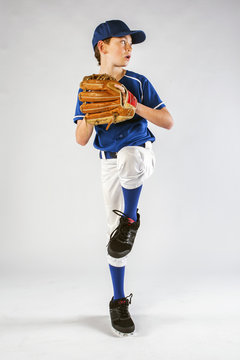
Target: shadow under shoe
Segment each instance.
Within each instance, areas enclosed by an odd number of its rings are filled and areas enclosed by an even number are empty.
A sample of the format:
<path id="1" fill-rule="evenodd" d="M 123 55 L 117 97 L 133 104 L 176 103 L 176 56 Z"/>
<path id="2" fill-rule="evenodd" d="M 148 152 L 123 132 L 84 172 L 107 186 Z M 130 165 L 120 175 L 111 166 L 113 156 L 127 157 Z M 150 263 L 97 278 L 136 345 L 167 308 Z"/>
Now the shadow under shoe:
<path id="1" fill-rule="evenodd" d="M 113 212 L 120 216 L 121 216 L 119 224 L 117 228 L 111 233 L 109 242 L 107 246 L 109 255 L 115 258 L 120 258 L 126 256 L 131 251 L 136 235 L 138 229 L 140 225 L 140 215 L 137 208 L 137 221 L 130 223 L 127 216 L 119 210 L 113 210 Z"/>
<path id="2" fill-rule="evenodd" d="M 133 320 L 132 320 L 129 312 L 128 309 L 129 304 L 131 304 L 131 300 L 133 295 L 132 293 L 126 297 L 119 299 L 114 300 L 113 296 L 109 304 L 109 309 L 112 327 L 114 332 L 118 335 L 121 336 L 132 335 L 135 329 L 135 326 Z M 130 300 L 128 299 L 130 296 Z"/>

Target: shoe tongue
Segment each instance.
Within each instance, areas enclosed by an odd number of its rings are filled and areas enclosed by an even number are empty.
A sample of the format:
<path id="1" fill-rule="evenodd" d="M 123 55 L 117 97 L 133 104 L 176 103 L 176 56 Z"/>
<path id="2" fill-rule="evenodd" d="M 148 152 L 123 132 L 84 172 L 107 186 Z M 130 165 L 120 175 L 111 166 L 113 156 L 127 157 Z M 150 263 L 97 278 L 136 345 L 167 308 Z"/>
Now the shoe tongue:
<path id="1" fill-rule="evenodd" d="M 122 219 L 121 217 L 120 222 L 124 225 L 126 225 L 131 226 L 135 221 L 130 218 L 126 217 L 127 216 L 122 216 Z"/>
<path id="2" fill-rule="evenodd" d="M 133 219 L 129 218 L 128 217 L 128 221 L 129 225 L 135 222 Z"/>

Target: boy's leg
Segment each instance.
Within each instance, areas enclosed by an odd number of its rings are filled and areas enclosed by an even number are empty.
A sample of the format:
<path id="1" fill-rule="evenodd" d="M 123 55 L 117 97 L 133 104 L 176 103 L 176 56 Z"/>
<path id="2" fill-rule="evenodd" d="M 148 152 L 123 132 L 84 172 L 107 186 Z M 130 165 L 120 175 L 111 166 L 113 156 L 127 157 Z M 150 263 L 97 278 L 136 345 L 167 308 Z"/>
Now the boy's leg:
<path id="1" fill-rule="evenodd" d="M 132 179 L 135 186 L 127 181 L 129 177 L 125 177 L 124 171 L 119 171 L 119 164 L 121 167 L 121 161 L 116 162 L 116 158 L 102 161 L 102 179 L 103 191 L 108 221 L 108 234 L 110 235 L 116 225 L 117 219 L 116 214 L 111 211 L 115 209 L 122 212 L 123 208 L 135 221 L 134 214 L 138 217 L 134 223 L 139 223 L 139 214 L 136 214 L 136 210 L 141 190 L 144 177 L 146 178 L 149 172 L 145 170 L 142 175 L 141 171 Z M 108 260 L 112 278 L 114 290 L 114 296 L 110 302 L 109 307 L 112 325 L 114 329 L 126 334 L 134 331 L 135 326 L 128 311 L 129 302 L 128 297 L 125 297 L 123 288 L 125 267 L 127 256 L 121 256 L 121 258 L 115 258 L 108 254 Z M 128 154 L 126 152 L 122 159 L 126 166 Z M 129 164 L 128 168 L 134 165 L 134 158 L 135 154 Z M 124 318 L 121 318 L 124 310 Z M 140 164 L 138 160 L 136 164 Z M 139 183 L 138 187 L 135 183 Z M 151 165 L 149 168 L 152 171 Z"/>
<path id="2" fill-rule="evenodd" d="M 137 231 L 140 225 L 140 216 L 137 212 L 137 205 L 144 180 L 152 175 L 155 165 L 155 156 L 152 150 L 152 144 L 148 141 L 145 148 L 138 146 L 128 146 L 123 148 L 118 152 L 117 161 L 117 165 L 121 187 L 123 192 L 125 202 L 124 213 L 120 211 L 115 213 L 121 216 L 119 224 L 110 238 L 108 246 L 108 253 L 115 258 L 121 258 L 128 255 L 127 254 L 131 251 Z M 127 211 L 132 214 L 130 216 Z M 128 217 L 131 217 L 130 221 Z M 134 221 L 131 221 L 132 217 Z"/>

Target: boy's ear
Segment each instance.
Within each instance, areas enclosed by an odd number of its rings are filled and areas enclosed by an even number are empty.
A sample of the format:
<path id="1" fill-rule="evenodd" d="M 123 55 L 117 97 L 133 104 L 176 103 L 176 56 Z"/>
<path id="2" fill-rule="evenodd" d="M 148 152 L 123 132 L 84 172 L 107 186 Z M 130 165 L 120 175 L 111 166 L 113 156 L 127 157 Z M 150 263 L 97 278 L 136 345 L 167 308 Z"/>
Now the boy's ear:
<path id="1" fill-rule="evenodd" d="M 106 50 L 106 45 L 108 45 L 101 40 L 99 40 L 97 45 L 98 47 L 98 49 L 101 54 L 102 51 L 105 55 L 107 51 Z"/>

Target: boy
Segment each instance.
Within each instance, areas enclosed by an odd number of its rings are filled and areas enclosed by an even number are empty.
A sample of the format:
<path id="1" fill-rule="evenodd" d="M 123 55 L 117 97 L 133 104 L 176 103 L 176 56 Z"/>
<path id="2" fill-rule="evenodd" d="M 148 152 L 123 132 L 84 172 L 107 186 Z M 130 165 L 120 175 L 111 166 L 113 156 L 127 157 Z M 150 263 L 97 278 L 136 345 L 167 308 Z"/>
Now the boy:
<path id="1" fill-rule="evenodd" d="M 99 74 L 106 73 L 116 78 L 119 83 L 124 85 L 137 99 L 136 113 L 132 119 L 112 125 L 106 130 L 107 125 L 95 125 L 96 136 L 94 142 L 94 147 L 99 150 L 99 156 L 101 160 L 101 175 L 103 194 L 107 216 L 108 233 L 107 256 L 110 270 L 114 293 L 109 305 L 112 328 L 120 336 L 134 334 L 135 326 L 129 312 L 128 307 L 131 302 L 132 294 L 126 297 L 124 293 L 124 275 L 127 258 L 132 248 L 140 222 L 140 215 L 137 207 L 143 183 L 152 174 L 155 164 L 155 156 L 151 145 L 156 139 L 147 126 L 147 121 L 169 130 L 173 124 L 172 117 L 152 85 L 145 76 L 124 69 L 129 63 L 132 53 L 132 44 L 142 43 L 146 37 L 144 32 L 139 30 L 130 30 L 126 24 L 119 20 L 110 20 L 97 26 L 94 32 L 92 42 L 93 48 L 100 67 Z M 76 142 L 82 146 L 87 144 L 92 134 L 94 126 L 84 121 L 84 115 L 80 110 L 81 103 L 78 98 L 74 120 L 77 125 L 76 132 Z M 124 95 L 124 88 L 120 85 L 115 85 L 121 90 Z M 79 89 L 79 94 L 83 89 Z"/>

